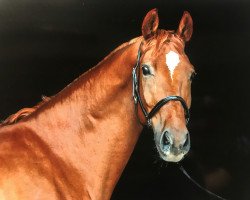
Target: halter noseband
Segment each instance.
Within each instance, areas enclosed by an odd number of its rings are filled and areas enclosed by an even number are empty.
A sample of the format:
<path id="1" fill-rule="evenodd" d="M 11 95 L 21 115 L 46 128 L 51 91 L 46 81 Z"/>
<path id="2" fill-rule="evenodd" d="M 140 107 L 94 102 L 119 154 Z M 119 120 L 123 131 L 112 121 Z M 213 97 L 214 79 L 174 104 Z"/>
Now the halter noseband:
<path id="1" fill-rule="evenodd" d="M 190 116 L 188 107 L 185 101 L 182 97 L 178 96 L 168 96 L 160 100 L 153 108 L 149 113 L 147 111 L 143 104 L 140 94 L 139 89 L 138 78 L 139 80 L 139 73 L 137 74 L 140 64 L 141 52 L 141 44 L 140 44 L 137 56 L 137 60 L 135 65 L 132 71 L 133 90 L 133 94 L 134 102 L 136 110 L 136 115 L 137 113 L 137 109 L 138 101 L 140 106 L 140 107 L 147 121 L 147 124 L 150 128 L 151 126 L 151 118 L 159 111 L 161 107 L 168 103 L 170 101 L 179 101 L 183 107 L 185 112 L 186 123 L 188 123 Z"/>

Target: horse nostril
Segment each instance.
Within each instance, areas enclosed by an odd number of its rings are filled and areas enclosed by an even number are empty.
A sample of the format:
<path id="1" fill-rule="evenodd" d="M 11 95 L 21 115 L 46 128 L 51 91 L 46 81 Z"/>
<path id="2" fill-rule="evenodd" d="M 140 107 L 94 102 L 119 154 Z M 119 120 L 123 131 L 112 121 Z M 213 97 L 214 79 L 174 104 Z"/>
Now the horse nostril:
<path id="1" fill-rule="evenodd" d="M 172 145 L 172 140 L 169 133 L 167 131 L 163 133 L 161 141 L 161 147 L 164 152 L 169 151 Z"/>

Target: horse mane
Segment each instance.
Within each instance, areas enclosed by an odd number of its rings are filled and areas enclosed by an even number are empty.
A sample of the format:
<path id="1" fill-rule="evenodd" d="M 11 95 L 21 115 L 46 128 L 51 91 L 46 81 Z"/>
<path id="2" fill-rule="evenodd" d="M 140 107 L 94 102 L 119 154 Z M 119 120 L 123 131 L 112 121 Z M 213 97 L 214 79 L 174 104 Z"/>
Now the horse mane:
<path id="1" fill-rule="evenodd" d="M 11 115 L 7 118 L 4 121 L 0 122 L 0 127 L 17 123 L 17 122 L 33 113 L 34 112 L 43 105 L 51 99 L 50 97 L 42 96 L 42 101 L 40 102 L 36 105 L 32 107 L 28 108 L 23 108 L 21 109 L 17 112 Z M 136 42 L 140 39 L 141 39 L 141 36 L 133 39 L 120 45 L 116 48 L 110 53 L 101 61 L 95 66 L 97 66 L 120 50 L 127 46 Z"/>
<path id="2" fill-rule="evenodd" d="M 45 103 L 49 101 L 51 98 L 46 96 L 42 96 L 42 101 L 40 102 L 36 105 L 30 108 L 23 108 L 19 110 L 19 111 L 14 114 L 11 115 L 6 119 L 4 121 L 0 123 L 0 128 L 1 126 L 10 125 L 16 123 L 25 117 L 29 115 L 35 111 Z"/>
<path id="3" fill-rule="evenodd" d="M 97 64 L 97 66 L 101 63 L 106 60 L 117 52 L 125 47 L 126 47 L 132 44 L 137 42 L 137 41 L 142 39 L 142 36 L 140 36 L 135 38 L 134 38 L 129 41 L 124 43 L 120 45 L 111 52 L 105 57 L 104 58 L 104 59 Z"/>
<path id="4" fill-rule="evenodd" d="M 1 122 L 0 123 L 0 127 L 7 125 L 10 125 L 16 123 L 22 119 L 28 116 L 34 112 L 43 105 L 51 99 L 50 97 L 42 96 L 42 101 L 40 102 L 36 105 L 30 108 L 23 108 L 14 114 L 10 115 L 8 118 Z M 142 35 L 120 45 L 116 48 L 102 60 L 96 65 L 96 67 L 109 58 L 117 52 L 122 49 L 132 44 L 137 42 L 138 40 L 142 40 Z M 170 33 L 168 32 L 163 30 L 159 30 L 157 36 L 158 38 L 162 38 L 160 40 L 161 42 L 163 37 L 164 38 L 166 38 L 164 37 Z M 147 42 L 152 46 L 151 41 Z M 92 70 L 93 68 L 89 69 Z"/>

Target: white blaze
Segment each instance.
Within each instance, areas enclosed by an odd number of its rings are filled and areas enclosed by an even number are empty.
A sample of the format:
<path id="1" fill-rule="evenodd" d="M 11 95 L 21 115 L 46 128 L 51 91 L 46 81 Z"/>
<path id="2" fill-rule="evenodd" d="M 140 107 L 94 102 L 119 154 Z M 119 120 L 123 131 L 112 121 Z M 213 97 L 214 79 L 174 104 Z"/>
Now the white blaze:
<path id="1" fill-rule="evenodd" d="M 173 51 L 170 51 L 170 52 L 166 54 L 166 62 L 167 66 L 169 69 L 172 80 L 174 78 L 172 77 L 175 69 L 179 62 L 180 62 L 179 55 Z"/>

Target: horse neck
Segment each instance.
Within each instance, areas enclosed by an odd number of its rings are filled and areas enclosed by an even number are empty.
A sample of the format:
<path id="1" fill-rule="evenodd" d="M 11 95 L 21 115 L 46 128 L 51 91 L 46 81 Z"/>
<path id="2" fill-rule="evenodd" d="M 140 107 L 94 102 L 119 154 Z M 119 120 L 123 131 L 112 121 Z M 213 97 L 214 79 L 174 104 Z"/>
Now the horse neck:
<path id="1" fill-rule="evenodd" d="M 37 133 L 53 150 L 55 154 L 71 165 L 80 172 L 86 182 L 83 185 L 93 199 L 107 199 L 110 197 L 114 187 L 132 152 L 142 128 L 137 119 L 134 110 L 134 105 L 132 95 L 132 68 L 136 61 L 137 52 L 139 47 L 139 42 L 135 42 L 119 50 L 115 53 L 107 58 L 96 67 L 83 75 L 76 81 L 61 92 L 55 97 L 48 104 L 43 106 L 38 112 L 34 114 L 30 122 L 31 126 Z"/>

